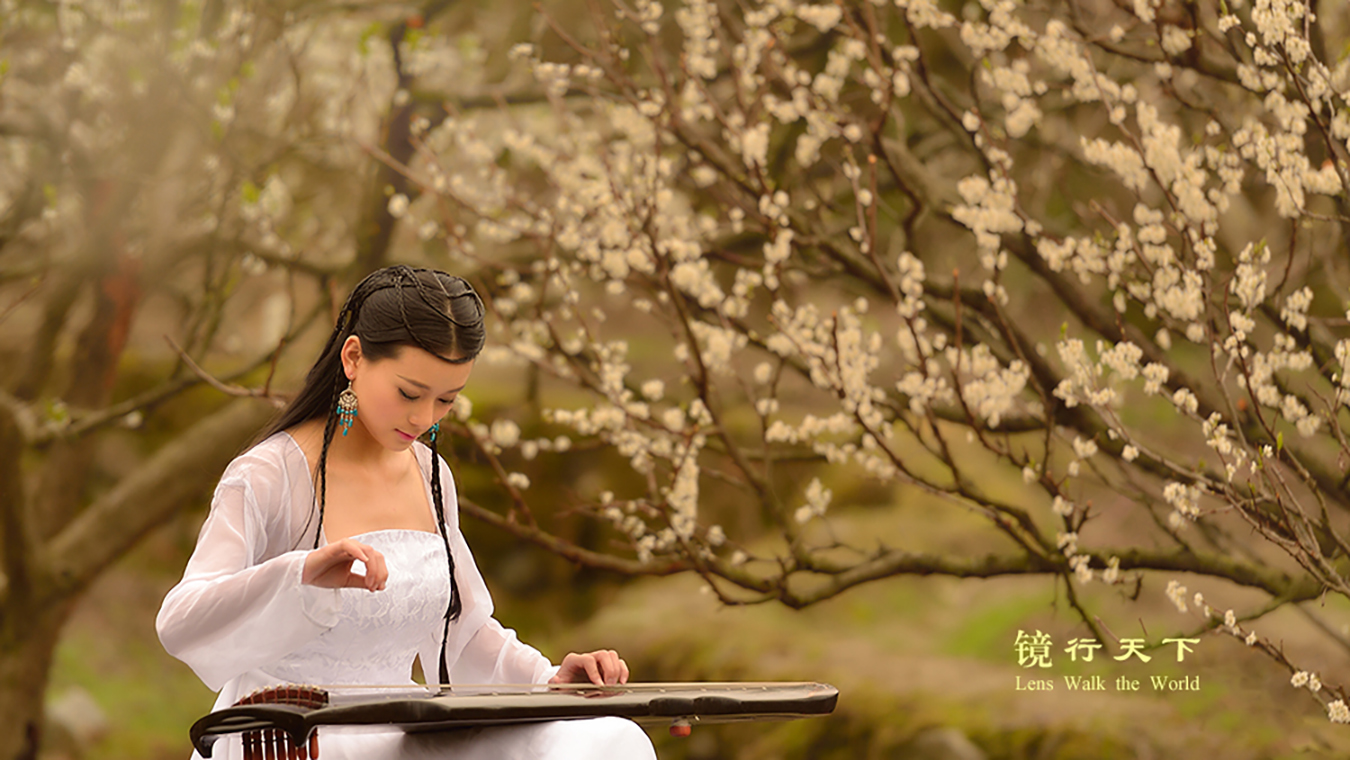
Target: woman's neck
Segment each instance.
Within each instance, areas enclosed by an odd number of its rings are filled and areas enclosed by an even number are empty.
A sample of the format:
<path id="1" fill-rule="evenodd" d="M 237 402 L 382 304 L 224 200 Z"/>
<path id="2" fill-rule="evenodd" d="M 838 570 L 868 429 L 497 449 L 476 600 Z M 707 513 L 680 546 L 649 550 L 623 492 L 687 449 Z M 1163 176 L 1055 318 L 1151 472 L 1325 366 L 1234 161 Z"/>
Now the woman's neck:
<path id="1" fill-rule="evenodd" d="M 327 453 L 327 466 L 331 469 L 335 464 L 345 470 L 356 473 L 365 472 L 374 475 L 400 474 L 407 470 L 410 450 L 396 451 L 386 448 L 377 441 L 359 423 L 354 425 L 345 437 L 340 430 L 335 432 Z M 302 448 L 322 453 L 322 442 L 325 420 L 315 419 L 297 426 L 292 432 L 293 437 L 308 440 L 311 445 L 302 444 Z"/>

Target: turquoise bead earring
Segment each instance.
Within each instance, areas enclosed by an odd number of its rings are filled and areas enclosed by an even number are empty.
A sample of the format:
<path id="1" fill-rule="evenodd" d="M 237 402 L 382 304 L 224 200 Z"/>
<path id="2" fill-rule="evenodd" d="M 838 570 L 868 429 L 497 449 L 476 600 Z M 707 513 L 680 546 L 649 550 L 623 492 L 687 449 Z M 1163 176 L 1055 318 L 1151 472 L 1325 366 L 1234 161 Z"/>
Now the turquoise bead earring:
<path id="1" fill-rule="evenodd" d="M 436 441 L 439 431 L 439 422 L 437 422 L 429 429 L 431 443 L 435 445 Z"/>
<path id="2" fill-rule="evenodd" d="M 344 437 L 347 435 L 358 413 L 357 406 L 357 398 L 353 391 L 350 379 L 347 388 L 340 394 L 337 405 L 337 413 Z"/>

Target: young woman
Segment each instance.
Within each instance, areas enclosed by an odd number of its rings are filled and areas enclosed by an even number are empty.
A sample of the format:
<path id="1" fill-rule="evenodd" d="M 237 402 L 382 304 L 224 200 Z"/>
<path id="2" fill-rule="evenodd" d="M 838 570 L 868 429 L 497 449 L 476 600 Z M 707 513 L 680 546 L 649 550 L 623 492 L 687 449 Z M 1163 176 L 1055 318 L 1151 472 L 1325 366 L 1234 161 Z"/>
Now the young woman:
<path id="1" fill-rule="evenodd" d="M 435 271 L 397 266 L 372 273 L 351 292 L 328 342 L 298 395 L 256 445 L 234 460 L 224 473 L 182 581 L 167 595 L 156 622 L 165 649 L 189 665 L 209 687 L 219 690 L 217 710 L 256 689 L 277 684 L 410 684 L 414 656 L 419 657 L 429 681 L 447 683 L 627 682 L 628 666 L 611 650 L 567 655 L 558 667 L 494 620 L 492 600 L 458 527 L 455 486 L 447 465 L 437 454 L 438 424 L 466 384 L 485 338 L 482 302 L 465 280 Z M 328 732 L 320 738 L 323 760 L 401 758 L 655 758 L 650 740 L 638 726 L 624 719 L 603 718 L 428 734 Z M 237 759 L 242 752 L 239 739 L 218 743 L 213 757 Z"/>

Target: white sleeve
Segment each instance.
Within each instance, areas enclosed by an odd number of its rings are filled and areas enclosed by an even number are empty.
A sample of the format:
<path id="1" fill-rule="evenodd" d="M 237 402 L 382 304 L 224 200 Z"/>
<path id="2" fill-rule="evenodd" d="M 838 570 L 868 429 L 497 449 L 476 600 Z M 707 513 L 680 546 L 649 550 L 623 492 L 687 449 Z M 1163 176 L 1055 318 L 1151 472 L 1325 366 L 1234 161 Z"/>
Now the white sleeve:
<path id="1" fill-rule="evenodd" d="M 494 618 L 489 618 L 474 634 L 449 672 L 453 683 L 474 684 L 545 684 L 559 670 L 536 649 L 519 641 L 514 630 L 505 628 Z"/>
<path id="2" fill-rule="evenodd" d="M 494 609 L 488 589 L 459 528 L 457 495 L 453 479 L 447 464 L 440 461 L 447 535 L 455 565 L 456 580 L 462 603 L 460 618 L 450 624 L 448 644 L 445 648 L 445 660 L 452 684 L 546 683 L 559 669 L 535 648 L 519 641 L 514 630 L 505 628 L 492 616 Z M 423 645 L 420 656 L 427 682 L 436 682 L 440 676 L 437 667 L 442 650 L 441 631 L 439 627 Z"/>
<path id="3" fill-rule="evenodd" d="M 166 596 L 156 621 L 158 636 L 168 652 L 188 664 L 207 686 L 217 691 L 232 678 L 281 658 L 335 625 L 341 609 L 340 592 L 301 584 L 307 550 L 294 550 L 265 558 L 269 546 L 284 543 L 289 512 L 282 468 L 264 457 L 245 454 L 229 467 L 214 494 L 212 505 L 182 579 Z"/>

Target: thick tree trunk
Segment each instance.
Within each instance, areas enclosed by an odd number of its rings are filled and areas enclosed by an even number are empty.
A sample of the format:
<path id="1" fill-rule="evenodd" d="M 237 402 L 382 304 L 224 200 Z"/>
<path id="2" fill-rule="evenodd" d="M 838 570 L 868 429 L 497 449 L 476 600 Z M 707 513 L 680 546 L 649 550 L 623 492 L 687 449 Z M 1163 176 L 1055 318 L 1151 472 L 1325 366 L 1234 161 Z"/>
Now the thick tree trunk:
<path id="1" fill-rule="evenodd" d="M 22 451 L 13 419 L 0 412 L 0 534 L 4 572 L 0 586 L 0 760 L 32 760 L 41 746 L 44 696 L 53 654 L 60 632 L 78 597 L 93 579 L 152 529 L 200 494 L 274 411 L 269 405 L 253 400 L 238 400 L 211 414 L 165 446 L 79 514 L 65 529 L 48 541 L 38 540 L 23 518 L 27 514 L 20 482 L 19 456 Z"/>
<path id="2" fill-rule="evenodd" d="M 0 613 L 3 617 L 0 621 L 0 760 L 35 760 L 41 742 L 44 696 L 53 655 L 61 629 L 73 605 L 69 601 L 51 605 L 42 610 L 22 609 L 15 605 L 7 605 Z"/>

